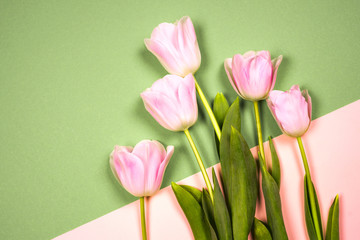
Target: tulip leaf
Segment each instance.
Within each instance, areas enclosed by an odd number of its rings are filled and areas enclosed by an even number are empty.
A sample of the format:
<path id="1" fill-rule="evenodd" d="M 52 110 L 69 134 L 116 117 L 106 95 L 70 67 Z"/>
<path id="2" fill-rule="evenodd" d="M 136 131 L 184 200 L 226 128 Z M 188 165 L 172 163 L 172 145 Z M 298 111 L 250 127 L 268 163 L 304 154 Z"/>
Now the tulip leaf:
<path id="1" fill-rule="evenodd" d="M 180 186 L 186 190 L 188 192 L 200 203 L 201 203 L 202 193 L 201 191 L 191 186 L 187 185 L 178 185 Z"/>
<path id="2" fill-rule="evenodd" d="M 221 129 L 227 112 L 229 108 L 229 105 L 227 100 L 223 94 L 224 93 L 217 93 L 217 94 L 215 97 L 213 105 L 213 111 L 216 119 L 220 127 Z"/>
<path id="3" fill-rule="evenodd" d="M 232 176 L 231 173 L 233 169 L 232 163 L 230 161 L 230 144 L 231 128 L 233 127 L 240 131 L 241 121 L 240 116 L 240 112 L 239 97 L 233 103 L 228 110 L 223 123 L 220 144 L 220 159 L 222 172 L 223 176 L 224 188 L 225 198 L 228 202 L 231 197 L 231 193 L 230 188 L 231 190 L 232 184 L 231 180 Z M 237 185 L 237 182 L 233 183 Z"/>
<path id="4" fill-rule="evenodd" d="M 222 126 L 227 112 L 229 108 L 229 106 L 228 102 L 223 94 L 224 93 L 217 93 L 217 94 L 214 100 L 213 107 L 213 111 L 216 119 L 219 125 L 220 129 L 222 129 Z M 215 136 L 215 141 L 218 153 L 219 153 L 219 140 L 217 136 Z"/>
<path id="5" fill-rule="evenodd" d="M 214 213 L 214 209 L 213 204 L 211 200 L 210 196 L 207 190 L 205 189 L 203 189 L 201 197 L 203 212 L 204 210 L 205 215 L 209 222 L 214 228 L 215 226 Z"/>
<path id="6" fill-rule="evenodd" d="M 193 197 L 193 195 L 180 186 L 173 182 L 172 181 L 171 185 L 178 202 L 182 209 L 189 223 L 193 233 L 195 240 L 205 240 L 212 239 L 210 226 L 206 218 L 202 208 L 198 201 Z"/>
<path id="7" fill-rule="evenodd" d="M 212 169 L 212 175 L 214 187 L 214 214 L 215 222 L 219 240 L 225 240 L 232 239 L 232 233 L 230 216 L 228 210 L 225 200 L 215 173 L 214 169 Z"/>
<path id="8" fill-rule="evenodd" d="M 254 218 L 253 229 L 252 231 L 253 237 L 254 240 L 272 240 L 271 234 L 270 233 L 268 229 L 264 223 L 256 218 Z"/>
<path id="9" fill-rule="evenodd" d="M 317 240 L 317 237 L 315 228 L 313 220 L 311 214 L 310 206 L 310 202 L 308 194 L 308 189 L 307 185 L 306 176 L 304 178 L 304 202 L 305 220 L 307 228 L 307 232 L 310 240 Z"/>
<path id="10" fill-rule="evenodd" d="M 216 227 L 214 219 L 214 209 L 213 204 L 211 200 L 210 196 L 207 190 L 205 189 L 203 189 L 201 197 L 203 211 L 204 211 L 206 218 L 207 221 L 210 227 L 211 234 L 211 238 L 212 240 L 216 239 L 216 240 L 218 239 L 216 233 Z"/>
<path id="11" fill-rule="evenodd" d="M 272 163 L 272 167 L 271 172 L 270 172 L 272 176 L 276 182 L 280 190 L 281 175 L 280 168 L 280 166 L 279 159 L 275 148 L 272 139 L 270 135 L 269 138 L 269 144 L 271 152 Z"/>
<path id="12" fill-rule="evenodd" d="M 312 185 L 312 189 L 309 188 L 308 182 L 307 179 L 307 175 L 305 175 L 304 178 L 304 202 L 305 220 L 307 228 L 308 234 L 310 240 L 316 240 L 318 239 L 315 226 L 313 215 L 316 214 L 319 222 L 320 228 L 320 233 L 321 239 L 323 239 L 322 224 L 320 213 L 320 210 L 317 195 L 314 186 L 311 180 L 310 181 Z M 310 192 L 311 190 L 315 199 L 316 211 L 316 213 L 313 213 L 311 207 L 310 196 Z"/>
<path id="13" fill-rule="evenodd" d="M 258 184 L 256 170 L 256 164 L 252 154 L 246 142 L 240 132 L 233 127 L 231 129 L 229 158 L 228 162 L 230 170 L 228 173 L 230 177 L 230 181 L 231 185 L 229 190 L 231 193 L 229 201 L 230 205 L 231 217 L 234 228 L 233 229 L 233 236 L 235 240 L 240 239 L 247 239 L 251 229 L 255 212 L 258 189 Z"/>
<path id="14" fill-rule="evenodd" d="M 339 240 L 339 199 L 337 194 L 330 208 L 328 218 L 327 224 L 326 235 L 325 240 Z"/>
<path id="15" fill-rule="evenodd" d="M 270 229 L 272 234 L 272 238 L 275 240 L 279 240 L 288 239 L 284 223 L 282 212 L 280 195 L 279 191 L 279 187 L 274 179 L 266 169 L 265 163 L 260 154 L 259 155 L 259 159 L 262 176 L 262 188 L 265 201 L 266 213 Z"/>

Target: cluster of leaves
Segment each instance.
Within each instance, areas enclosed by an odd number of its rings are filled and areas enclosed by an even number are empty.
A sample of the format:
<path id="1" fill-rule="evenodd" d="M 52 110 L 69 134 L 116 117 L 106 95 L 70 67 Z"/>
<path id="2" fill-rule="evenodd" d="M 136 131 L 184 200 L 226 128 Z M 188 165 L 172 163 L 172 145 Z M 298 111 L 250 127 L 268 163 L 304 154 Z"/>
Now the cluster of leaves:
<path id="1" fill-rule="evenodd" d="M 319 205 L 317 196 L 313 182 L 305 174 L 304 179 L 304 202 L 305 220 L 307 228 L 308 235 L 310 240 L 340 240 L 339 229 L 339 203 L 338 194 L 335 198 L 329 210 L 325 239 L 322 230 L 322 224 Z M 312 212 L 310 200 L 309 195 L 312 194 L 315 196 L 315 204 L 316 210 Z M 316 229 L 314 222 L 315 222 L 315 216 L 319 222 L 320 228 Z"/>
<path id="2" fill-rule="evenodd" d="M 172 183 L 172 187 L 176 197 L 187 218 L 192 230 L 195 239 L 203 240 L 247 240 L 251 231 L 254 239 L 269 240 L 273 239 L 287 240 L 288 238 L 282 215 L 280 194 L 279 192 L 281 179 L 279 159 L 270 136 L 269 144 L 272 162 L 272 169 L 268 170 L 264 160 L 259 153 L 259 158 L 256 162 L 246 142 L 241 133 L 241 122 L 239 101 L 238 97 L 230 107 L 223 94 L 218 94 L 215 98 L 213 108 L 215 116 L 222 130 L 221 139 L 216 143 L 220 159 L 222 176 L 217 177 L 214 170 L 212 172 L 214 200 L 211 200 L 208 190 L 204 189 L 200 190 L 190 186 Z M 339 240 L 339 202 L 337 196 L 330 209 L 325 240 Z M 319 240 L 317 236 L 309 200 L 310 190 L 316 196 L 314 187 L 310 188 L 305 180 L 304 189 L 304 204 L 307 228 L 310 239 Z M 265 201 L 267 224 L 255 218 L 256 203 L 259 191 L 259 169 L 262 176 L 262 191 Z M 320 240 L 324 238 L 322 231 Z M 318 201 L 315 206 L 319 209 Z"/>
<path id="3" fill-rule="evenodd" d="M 213 170 L 214 201 L 212 202 L 206 189 L 201 191 L 191 186 L 172 184 L 173 191 L 189 222 L 195 239 L 216 239 L 220 240 L 239 239 L 248 239 L 248 235 L 252 230 L 253 236 L 257 239 L 287 239 L 287 236 L 282 215 L 279 191 L 280 177 L 280 168 L 278 158 L 274 147 L 270 138 L 273 167 L 271 175 L 260 159 L 260 167 L 263 177 L 262 183 L 268 220 L 268 225 L 255 218 L 256 203 L 259 190 L 257 165 L 248 145 L 243 137 L 241 133 L 241 124 L 239 99 L 235 100 L 230 107 L 226 99 L 222 94 L 218 94 L 215 99 L 213 110 L 219 124 L 222 128 L 221 140 L 217 144 L 222 172 L 222 178 L 218 178 Z"/>

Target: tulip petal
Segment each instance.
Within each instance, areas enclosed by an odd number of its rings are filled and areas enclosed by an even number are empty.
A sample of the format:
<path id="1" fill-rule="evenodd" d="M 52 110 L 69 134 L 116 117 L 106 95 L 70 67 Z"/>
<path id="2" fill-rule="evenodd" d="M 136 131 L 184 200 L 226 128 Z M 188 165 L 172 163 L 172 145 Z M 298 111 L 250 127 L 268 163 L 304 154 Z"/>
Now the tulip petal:
<path id="1" fill-rule="evenodd" d="M 144 166 L 141 160 L 137 156 L 132 154 L 128 152 L 119 152 L 114 155 L 114 165 L 116 172 L 123 187 L 129 192 L 133 195 L 139 197 L 143 196 L 144 188 Z"/>
<path id="2" fill-rule="evenodd" d="M 263 60 L 267 60 L 271 59 L 271 57 L 270 52 L 266 50 L 264 50 L 256 52 L 256 57 L 259 57 L 265 59 Z"/>
<path id="3" fill-rule="evenodd" d="M 156 141 L 144 140 L 136 145 L 134 149 L 133 154 L 139 157 L 143 162 L 145 168 L 144 179 L 144 189 L 145 195 L 151 195 L 157 191 L 160 187 L 157 181 L 156 182 L 159 167 L 161 164 L 162 160 L 166 157 L 166 153 L 163 145 Z"/>
<path id="4" fill-rule="evenodd" d="M 157 40 L 145 39 L 144 41 L 147 48 L 147 49 L 155 55 L 166 70 L 170 73 L 176 75 L 182 75 L 182 68 L 179 64 L 178 60 L 180 57 L 178 53 L 172 48 L 174 47 L 169 47 L 165 44 Z"/>
<path id="5" fill-rule="evenodd" d="M 179 114 L 178 116 L 178 111 L 179 107 L 177 102 L 162 93 L 158 92 L 146 91 L 141 94 L 142 99 L 143 99 L 146 110 L 154 117 L 156 121 L 165 128 L 172 131 L 181 131 L 186 130 L 181 128 L 182 124 Z"/>
<path id="6" fill-rule="evenodd" d="M 266 100 L 269 108 L 273 116 L 278 124 L 280 128 L 281 130 L 282 128 L 276 115 L 275 114 L 275 107 L 274 102 L 276 102 L 276 100 L 279 95 L 284 93 L 283 91 L 275 90 L 274 90 L 270 92 L 269 95 L 268 99 Z"/>
<path id="7" fill-rule="evenodd" d="M 305 99 L 307 103 L 308 107 L 308 112 L 310 120 L 312 119 L 312 103 L 310 95 L 308 94 L 308 90 L 303 90 L 302 93 L 302 95 Z"/>
<path id="8" fill-rule="evenodd" d="M 254 51 L 249 51 L 245 53 L 241 56 L 246 59 L 248 58 L 251 59 L 255 57 L 256 56 L 256 52 Z"/>
<path id="9" fill-rule="evenodd" d="M 157 40 L 164 43 L 165 44 L 174 42 L 174 35 L 176 32 L 176 27 L 174 24 L 168 23 L 161 23 L 154 29 L 151 35 L 151 39 L 153 40 Z M 169 41 L 164 41 L 162 40 L 166 39 Z"/>
<path id="10" fill-rule="evenodd" d="M 282 61 L 283 57 L 281 54 L 280 56 L 272 60 L 273 69 L 272 84 L 270 88 L 270 91 L 272 91 L 274 87 L 276 80 L 278 68 Z"/>
<path id="11" fill-rule="evenodd" d="M 248 80 L 249 89 L 248 90 L 248 97 L 259 100 L 264 98 L 267 96 L 269 91 L 272 84 L 272 67 L 270 55 L 269 51 L 263 51 L 259 53 L 261 53 L 261 57 L 257 57 L 251 61 L 249 70 L 250 76 Z"/>
<path id="12" fill-rule="evenodd" d="M 158 168 L 157 177 L 155 182 L 156 184 L 154 185 L 158 185 L 160 189 L 163 178 L 165 170 L 174 152 L 174 146 L 171 146 L 171 145 L 167 147 L 166 151 L 166 155 L 163 159 L 159 167 Z"/>
<path id="13" fill-rule="evenodd" d="M 121 151 L 126 152 L 132 153 L 133 148 L 129 146 L 115 146 L 114 149 L 110 155 L 110 167 L 111 169 L 113 174 L 118 182 L 119 182 L 121 186 L 122 184 L 118 176 L 115 166 L 115 160 L 116 158 L 119 162 L 117 153 Z"/>
<path id="14" fill-rule="evenodd" d="M 180 113 L 179 114 L 182 119 L 182 122 L 185 123 L 185 127 L 187 126 L 191 126 L 196 122 L 198 115 L 198 111 L 196 99 L 195 81 L 193 76 L 192 74 L 188 74 L 181 82 L 179 86 L 178 93 L 178 98 L 179 103 L 181 100 L 181 108 L 179 109 Z"/>
<path id="15" fill-rule="evenodd" d="M 161 93 L 172 99 L 177 100 L 178 98 L 177 96 L 178 94 L 177 88 L 178 89 L 180 84 L 182 83 L 183 79 L 182 77 L 174 75 L 166 75 L 166 76 L 153 83 L 152 88 L 151 86 L 151 91 Z"/>
<path id="16" fill-rule="evenodd" d="M 232 71 L 232 58 L 229 58 L 225 59 L 224 63 L 224 67 L 229 80 L 233 88 L 239 96 L 240 95 L 241 95 L 234 81 L 235 81 L 234 78 Z"/>
<path id="17" fill-rule="evenodd" d="M 183 75 L 190 73 L 195 73 L 198 69 L 200 65 L 201 61 L 201 56 L 196 36 L 195 32 L 194 27 L 190 18 L 188 17 L 184 17 L 179 21 L 178 28 L 178 37 L 180 50 L 182 57 L 182 61 L 186 64 L 187 68 L 183 70 Z"/>
<path id="18" fill-rule="evenodd" d="M 194 44 L 195 43 L 197 39 L 193 24 L 190 18 L 191 17 L 185 16 L 179 20 L 179 23 L 182 27 L 183 25 L 183 30 L 186 34 L 189 40 L 192 40 L 192 44 Z"/>
<path id="19" fill-rule="evenodd" d="M 234 81 L 234 83 L 239 92 L 239 95 L 245 99 L 247 99 L 245 94 L 246 92 L 249 88 L 247 79 L 248 79 L 250 75 L 248 67 L 249 63 L 246 59 L 244 59 L 242 55 L 238 54 L 237 54 L 233 56 L 232 63 L 232 73 Z"/>

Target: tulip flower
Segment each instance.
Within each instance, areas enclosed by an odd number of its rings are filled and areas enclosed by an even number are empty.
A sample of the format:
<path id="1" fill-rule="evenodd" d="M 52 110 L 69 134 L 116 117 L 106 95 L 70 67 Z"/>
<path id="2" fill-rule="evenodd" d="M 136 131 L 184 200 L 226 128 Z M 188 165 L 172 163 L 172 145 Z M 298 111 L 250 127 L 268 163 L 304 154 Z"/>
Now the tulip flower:
<path id="1" fill-rule="evenodd" d="M 140 197 L 141 222 L 143 239 L 146 239 L 146 230 L 144 197 L 154 195 L 160 188 L 165 170 L 174 151 L 174 147 L 169 145 L 165 151 L 163 145 L 156 141 L 144 140 L 137 144 L 134 148 L 126 146 L 116 146 L 110 156 L 110 164 L 112 172 L 120 184 L 130 193 L 135 196 Z"/>
<path id="2" fill-rule="evenodd" d="M 145 44 L 148 50 L 154 54 L 167 71 L 171 74 L 184 77 L 190 73 L 193 74 L 198 70 L 201 62 L 201 56 L 195 32 L 193 24 L 190 17 L 182 17 L 181 19 L 173 24 L 169 23 L 162 23 L 155 28 L 152 33 L 150 39 L 145 39 Z"/>
<path id="3" fill-rule="evenodd" d="M 269 93 L 274 87 L 278 68 L 282 60 L 281 54 L 279 57 L 272 60 L 269 51 L 261 51 L 257 52 L 253 51 L 247 51 L 244 55 L 238 54 L 234 55 L 232 59 L 230 57 L 224 61 L 224 66 L 230 82 L 237 94 L 244 99 L 247 100 L 253 101 L 254 105 L 254 110 L 258 135 L 258 140 L 262 159 L 265 159 L 263 143 L 258 102 L 260 100 L 266 99 Z"/>
<path id="4" fill-rule="evenodd" d="M 210 197 L 213 198 L 213 196 L 211 184 L 202 160 L 192 138 L 188 129 L 197 121 L 198 113 L 195 89 L 195 81 L 192 74 L 189 74 L 183 78 L 175 75 L 167 75 L 163 78 L 156 81 L 151 88 L 146 89 L 141 95 L 146 109 L 154 118 L 157 122 L 165 128 L 172 131 L 184 131 L 197 160 L 210 194 Z"/>
<path id="5" fill-rule="evenodd" d="M 260 52 L 248 51 L 244 55 L 236 54 L 232 59 L 230 58 L 226 59 L 224 63 L 225 70 L 231 84 L 238 95 L 247 100 L 256 101 L 266 99 L 269 93 L 274 87 L 276 81 L 277 71 L 282 59 L 281 54 L 278 58 L 271 60 L 269 51 L 258 51 Z"/>
<path id="6" fill-rule="evenodd" d="M 276 90 L 271 92 L 267 101 L 269 107 L 281 130 L 286 134 L 293 137 L 300 137 L 306 132 L 309 127 L 311 120 L 311 112 L 312 108 L 311 99 L 306 89 L 301 92 L 298 85 L 293 85 L 290 90 L 285 92 Z"/>
<path id="7" fill-rule="evenodd" d="M 185 16 L 173 24 L 169 23 L 162 23 L 155 28 L 152 33 L 150 39 L 145 39 L 144 41 L 147 49 L 155 55 L 166 70 L 171 74 L 184 77 L 191 73 L 193 76 L 200 66 L 201 62 L 201 56 L 194 27 L 190 17 Z M 213 125 L 216 135 L 220 141 L 221 131 L 213 112 L 194 76 L 195 85 L 201 99 Z"/>
<path id="8" fill-rule="evenodd" d="M 160 188 L 162 181 L 165 169 L 174 151 L 174 146 L 167 146 L 166 152 L 162 144 L 154 140 L 153 141 L 147 140 L 143 140 L 137 144 L 134 148 L 123 146 L 116 146 L 110 157 L 110 165 L 115 177 L 119 182 L 128 192 L 137 197 L 150 196 L 154 195 Z"/>
<path id="9" fill-rule="evenodd" d="M 153 85 L 142 93 L 141 96 L 144 102 L 146 110 L 154 117 L 156 121 L 165 128 L 172 131 L 182 131 L 186 130 L 190 127 L 197 121 L 198 111 L 196 99 L 195 86 L 193 75 L 189 74 L 184 78 L 174 75 L 168 75 L 163 78 L 156 81 Z"/>
<path id="10" fill-rule="evenodd" d="M 267 102 L 270 110 L 283 133 L 293 137 L 297 138 L 298 144 L 302 158 L 305 172 L 305 178 L 304 193 L 309 199 L 309 203 L 305 202 L 305 209 L 309 208 L 310 216 L 312 223 L 310 228 L 314 229 L 317 239 L 322 239 L 322 232 L 321 219 L 319 209 L 317 202 L 316 190 L 312 181 L 309 166 L 301 136 L 306 133 L 310 125 L 312 108 L 311 98 L 306 90 L 300 91 L 299 85 L 293 85 L 289 91 L 277 91 L 277 90 L 270 92 Z"/>

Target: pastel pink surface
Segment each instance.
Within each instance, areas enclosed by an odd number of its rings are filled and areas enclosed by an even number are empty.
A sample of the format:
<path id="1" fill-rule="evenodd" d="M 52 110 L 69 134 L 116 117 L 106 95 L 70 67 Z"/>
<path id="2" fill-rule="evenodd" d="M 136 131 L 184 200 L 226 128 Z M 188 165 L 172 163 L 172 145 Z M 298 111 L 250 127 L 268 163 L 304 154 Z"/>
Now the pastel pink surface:
<path id="1" fill-rule="evenodd" d="M 360 182 L 360 175 L 356 173 L 360 166 L 359 158 L 357 153 L 358 137 L 360 130 L 360 125 L 358 120 L 360 111 L 360 100 L 355 102 L 313 121 L 308 132 L 303 136 L 303 140 L 309 161 L 310 169 L 317 192 L 323 221 L 323 227 L 326 225 L 328 210 L 336 194 L 340 195 L 340 239 L 357 239 L 360 234 L 360 229 L 357 225 L 360 209 L 357 205 L 360 201 L 360 193 L 357 186 Z M 304 172 L 301 157 L 297 145 L 296 140 L 285 135 L 281 135 L 273 140 L 278 153 L 282 170 L 281 191 L 282 206 L 286 228 L 290 239 L 307 239 L 305 223 L 303 213 L 303 178 Z M 136 201 L 55 238 L 56 240 L 91 239 L 103 239 L 107 240 L 118 239 L 141 239 L 139 201 Z M 166 187 L 147 201 L 148 240 L 173 239 L 193 239 L 191 230 L 181 209 L 178 205 L 170 187 Z M 204 186 L 201 174 L 198 173 L 183 180 L 179 183 L 200 187 Z M 264 201 L 260 199 L 256 216 L 264 220 L 265 212 Z M 266 155 L 269 156 L 268 146 L 266 142 Z M 257 149 L 253 147 L 252 152 L 256 153 Z M 215 167 L 218 171 L 219 163 Z"/>

